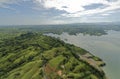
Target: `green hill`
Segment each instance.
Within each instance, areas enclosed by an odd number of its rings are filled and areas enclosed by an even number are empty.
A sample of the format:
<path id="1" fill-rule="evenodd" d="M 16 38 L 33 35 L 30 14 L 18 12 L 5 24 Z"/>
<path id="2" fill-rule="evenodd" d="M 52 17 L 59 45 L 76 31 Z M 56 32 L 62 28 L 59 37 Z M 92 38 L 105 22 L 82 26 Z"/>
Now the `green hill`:
<path id="1" fill-rule="evenodd" d="M 67 44 L 62 41 L 58 39 L 40 34 L 34 33 L 27 33 L 16 37 L 7 39 L 1 42 L 0 43 L 0 79 L 106 79 L 104 73 L 100 67 L 100 66 L 104 65 L 104 64 L 100 58 L 94 56 L 87 51 L 83 49 L 70 44 Z M 89 60 L 93 60 L 94 62 L 89 61 Z M 96 65 L 91 65 L 94 63 Z"/>

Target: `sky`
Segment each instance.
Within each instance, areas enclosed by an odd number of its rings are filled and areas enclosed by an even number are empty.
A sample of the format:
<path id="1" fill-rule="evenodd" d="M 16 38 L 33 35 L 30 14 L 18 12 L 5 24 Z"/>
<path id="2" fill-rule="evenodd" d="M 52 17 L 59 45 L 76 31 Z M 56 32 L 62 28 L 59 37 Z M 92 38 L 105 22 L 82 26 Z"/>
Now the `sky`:
<path id="1" fill-rule="evenodd" d="M 75 23 L 81 23 L 106 22 L 120 22 L 120 0 L 0 0 L 0 25 L 33 25 L 50 24 L 58 24 Z"/>

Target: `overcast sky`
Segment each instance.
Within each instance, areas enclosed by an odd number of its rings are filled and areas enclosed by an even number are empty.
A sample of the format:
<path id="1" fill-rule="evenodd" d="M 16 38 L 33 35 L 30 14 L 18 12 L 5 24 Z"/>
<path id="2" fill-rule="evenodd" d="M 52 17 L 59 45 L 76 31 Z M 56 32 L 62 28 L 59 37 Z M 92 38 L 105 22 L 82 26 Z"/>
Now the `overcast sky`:
<path id="1" fill-rule="evenodd" d="M 0 25 L 28 25 L 48 24 L 55 24 L 70 23 L 74 23 L 91 22 L 120 22 L 120 0 L 0 0 Z"/>

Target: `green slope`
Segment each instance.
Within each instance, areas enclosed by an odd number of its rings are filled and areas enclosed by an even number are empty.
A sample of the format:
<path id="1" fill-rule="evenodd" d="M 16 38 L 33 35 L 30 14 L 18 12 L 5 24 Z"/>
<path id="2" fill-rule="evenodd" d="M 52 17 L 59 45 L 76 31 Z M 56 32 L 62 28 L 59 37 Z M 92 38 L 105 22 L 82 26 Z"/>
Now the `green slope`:
<path id="1" fill-rule="evenodd" d="M 99 71 L 98 69 L 91 65 L 86 61 L 79 57 L 86 54 L 89 53 L 89 52 L 81 48 L 77 47 L 73 45 L 67 44 L 62 41 L 52 37 L 46 36 L 41 34 L 33 33 L 27 33 L 13 38 L 7 39 L 0 43 L 0 79 L 105 79 L 105 75 L 103 71 Z M 100 59 L 92 55 L 92 58 L 96 61 L 100 60 Z"/>

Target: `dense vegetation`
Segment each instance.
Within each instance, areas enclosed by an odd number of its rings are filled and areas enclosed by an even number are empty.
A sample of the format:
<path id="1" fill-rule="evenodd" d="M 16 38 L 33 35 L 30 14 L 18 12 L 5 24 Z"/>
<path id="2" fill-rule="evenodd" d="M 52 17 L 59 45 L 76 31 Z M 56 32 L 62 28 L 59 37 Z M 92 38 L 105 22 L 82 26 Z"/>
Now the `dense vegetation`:
<path id="1" fill-rule="evenodd" d="M 25 33 L 25 31 L 22 32 L 26 34 L 22 34 L 21 35 L 21 31 L 17 32 L 17 31 L 13 33 L 14 34 L 9 36 L 9 34 L 5 32 L 6 38 L 3 36 L 2 36 L 0 44 L 0 79 L 105 79 L 105 76 L 103 71 L 99 71 L 99 70 L 92 66 L 87 62 L 81 59 L 80 56 L 85 54 L 89 53 L 89 52 L 81 48 L 77 47 L 73 45 L 67 44 L 60 40 L 55 38 L 43 35 L 39 33 L 30 33 L 32 32 Z M 92 56 L 95 61 L 98 61 L 99 59 L 98 57 Z"/>

